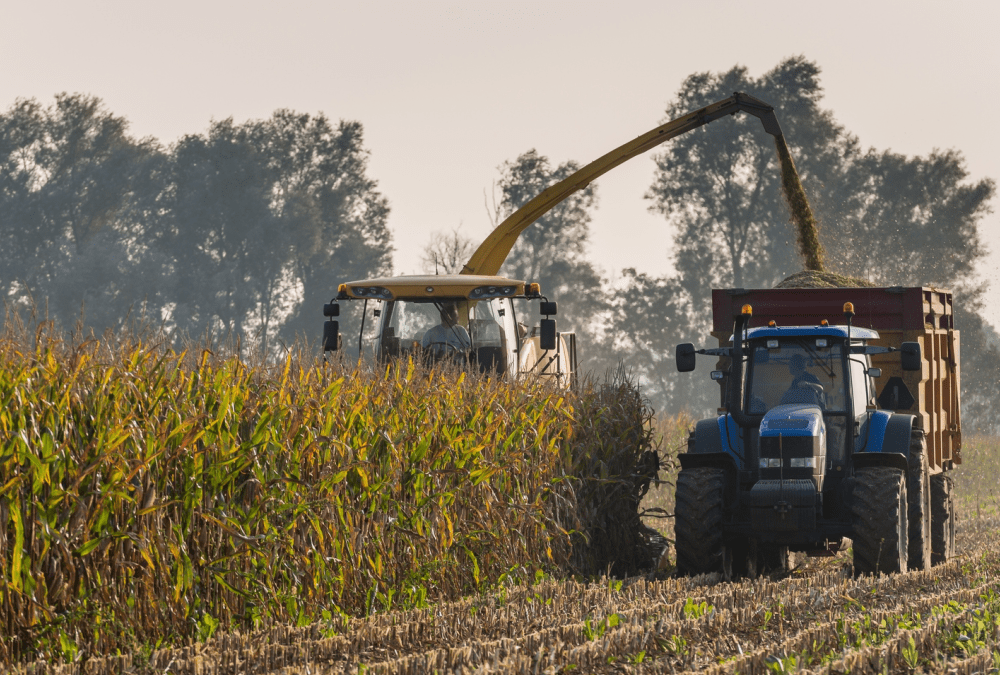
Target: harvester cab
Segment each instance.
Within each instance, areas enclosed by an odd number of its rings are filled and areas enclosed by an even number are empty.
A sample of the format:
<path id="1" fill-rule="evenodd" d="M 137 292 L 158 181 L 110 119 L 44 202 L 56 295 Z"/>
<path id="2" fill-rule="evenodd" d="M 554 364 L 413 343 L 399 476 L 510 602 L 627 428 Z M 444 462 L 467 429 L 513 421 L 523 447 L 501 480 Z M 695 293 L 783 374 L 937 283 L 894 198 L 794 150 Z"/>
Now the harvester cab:
<path id="1" fill-rule="evenodd" d="M 335 300 L 325 306 L 324 313 L 328 318 L 324 330 L 324 351 L 334 351 L 343 347 L 339 331 L 339 301 L 364 300 L 363 322 L 358 335 L 358 352 L 371 352 L 381 361 L 412 357 L 430 363 L 447 362 L 512 379 L 534 377 L 553 381 L 560 386 L 570 386 L 576 373 L 576 345 L 574 333 L 556 331 L 557 306 L 542 295 L 538 284 L 496 276 L 474 275 L 430 275 L 369 279 L 342 284 Z M 539 300 L 541 319 L 537 326 L 529 327 L 527 317 L 518 314 L 516 300 Z M 364 323 L 370 316 L 377 328 L 366 346 Z"/>
<path id="2" fill-rule="evenodd" d="M 894 367 L 902 371 L 920 371 L 923 367 L 920 342 L 903 342 L 896 347 L 873 344 L 881 339 L 876 329 L 853 326 L 854 308 L 850 301 L 843 306 L 845 322 L 841 325 L 781 326 L 765 317 L 766 325 L 748 328 L 754 309 L 746 304 L 734 321 L 730 346 L 697 350 L 691 343 L 676 347 L 678 371 L 693 371 L 697 353 L 719 357 L 721 369 L 711 374 L 722 385 L 723 405 L 717 417 L 698 422 L 689 438 L 688 451 L 680 456 L 681 468 L 676 487 L 675 528 L 678 570 L 690 574 L 718 571 L 731 578 L 787 566 L 790 551 L 829 554 L 852 542 L 856 574 L 922 569 L 946 560 L 953 548 L 953 522 L 932 522 L 932 510 L 945 514 L 951 504 L 932 504 L 931 478 L 924 435 L 916 415 L 878 409 L 875 380 L 882 377 L 882 368 L 872 368 L 871 357 L 899 359 Z"/>

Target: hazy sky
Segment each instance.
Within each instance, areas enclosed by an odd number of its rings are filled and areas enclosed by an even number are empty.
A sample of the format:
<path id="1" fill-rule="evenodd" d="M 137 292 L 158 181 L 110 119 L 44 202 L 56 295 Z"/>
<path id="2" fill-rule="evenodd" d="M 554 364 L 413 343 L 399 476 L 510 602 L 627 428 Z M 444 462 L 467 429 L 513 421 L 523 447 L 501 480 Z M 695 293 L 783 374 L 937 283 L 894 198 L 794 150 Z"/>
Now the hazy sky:
<path id="1" fill-rule="evenodd" d="M 490 229 L 483 202 L 502 163 L 533 147 L 556 163 L 571 159 L 585 163 L 662 122 L 666 104 L 687 74 L 723 70 L 742 63 L 757 77 L 788 56 L 800 54 L 820 64 L 825 95 L 822 105 L 865 145 L 912 155 L 953 148 L 964 153 L 971 179 L 1000 178 L 1000 136 L 997 132 L 1000 4 L 992 0 L 939 2 L 665 2 L 496 2 L 225 2 L 178 0 L 167 3 L 107 1 L 9 2 L 0 9 L 0 109 L 6 110 L 18 98 L 35 97 L 48 105 L 56 92 L 80 92 L 100 96 L 111 111 L 130 120 L 132 133 L 171 143 L 184 134 L 205 132 L 211 119 L 265 118 L 280 107 L 363 122 L 371 156 L 370 171 L 391 203 L 397 273 L 418 271 L 420 251 L 433 232 L 457 229 L 479 242 Z M 650 214 L 643 196 L 654 175 L 651 156 L 644 154 L 598 180 L 599 207 L 592 225 L 592 257 L 611 279 L 625 266 L 656 274 L 670 270 L 671 233 L 660 216 Z M 982 231 L 991 255 L 980 269 L 983 280 L 1000 289 L 1000 213 L 983 220 Z M 1000 328 L 1000 290 L 991 292 L 988 319 Z"/>

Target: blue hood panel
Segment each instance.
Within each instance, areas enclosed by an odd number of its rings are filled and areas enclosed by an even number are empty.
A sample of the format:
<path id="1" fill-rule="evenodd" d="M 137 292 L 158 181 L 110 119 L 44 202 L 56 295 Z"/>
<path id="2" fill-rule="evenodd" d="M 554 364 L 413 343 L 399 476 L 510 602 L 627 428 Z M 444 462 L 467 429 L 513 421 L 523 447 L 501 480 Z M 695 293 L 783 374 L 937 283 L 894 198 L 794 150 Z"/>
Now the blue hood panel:
<path id="1" fill-rule="evenodd" d="M 803 404 L 787 404 L 776 406 L 766 413 L 761 423 L 760 430 L 760 437 L 776 437 L 780 435 L 786 437 L 818 437 L 826 431 L 821 409 L 815 405 Z"/>

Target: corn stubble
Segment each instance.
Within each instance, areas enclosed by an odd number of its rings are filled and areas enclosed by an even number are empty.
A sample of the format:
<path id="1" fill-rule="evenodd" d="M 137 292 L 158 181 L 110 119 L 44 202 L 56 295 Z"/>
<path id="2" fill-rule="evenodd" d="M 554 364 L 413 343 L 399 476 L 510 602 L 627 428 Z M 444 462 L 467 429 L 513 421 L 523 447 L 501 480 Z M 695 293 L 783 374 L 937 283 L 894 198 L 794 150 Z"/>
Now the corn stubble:
<path id="1" fill-rule="evenodd" d="M 655 465 L 644 431 L 631 428 L 650 417 L 633 386 L 620 379 L 608 383 L 614 397 L 593 386 L 571 394 L 537 384 L 515 385 L 407 363 L 371 371 L 292 356 L 277 364 L 245 362 L 216 348 L 173 352 L 158 341 L 123 335 L 61 343 L 43 323 L 36 332 L 8 329 L 0 338 L 0 569 L 0 662 L 96 660 L 111 653 L 137 653 L 234 630 L 249 631 L 275 625 L 348 626 L 355 617 L 461 597 L 509 579 L 560 570 L 590 572 L 613 563 L 589 553 L 600 499 L 634 499 L 651 479 L 631 470 L 640 458 Z M 631 542 L 638 518 L 613 533 Z M 630 546 L 622 555 L 656 556 Z"/>
<path id="2" fill-rule="evenodd" d="M 197 673 L 429 673 L 535 673 L 539 672 L 652 673 L 704 672 L 720 674 L 789 672 L 856 673 L 912 672 L 968 673 L 989 671 L 1000 657 L 1000 542 L 995 518 L 963 522 L 960 534 L 962 558 L 933 569 L 890 576 L 854 578 L 841 559 L 787 576 L 721 584 L 716 576 L 676 579 L 631 578 L 624 583 L 608 579 L 590 583 L 544 579 L 429 607 L 303 627 L 279 626 L 251 633 L 221 633 L 206 641 L 142 656 L 129 655 L 60 666 L 35 664 L 19 672 L 52 674 L 144 672 Z"/>

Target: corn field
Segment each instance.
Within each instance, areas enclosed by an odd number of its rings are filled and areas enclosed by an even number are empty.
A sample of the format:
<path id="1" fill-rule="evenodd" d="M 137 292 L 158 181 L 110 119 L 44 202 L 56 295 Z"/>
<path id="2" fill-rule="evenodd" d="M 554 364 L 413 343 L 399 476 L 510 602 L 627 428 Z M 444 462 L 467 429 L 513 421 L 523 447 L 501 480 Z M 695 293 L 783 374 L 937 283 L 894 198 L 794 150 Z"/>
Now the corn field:
<path id="1" fill-rule="evenodd" d="M 303 626 L 419 606 L 480 592 L 503 579 L 526 578 L 560 569 L 590 573 L 607 564 L 627 571 L 654 563 L 662 545 L 635 512 L 656 463 L 648 408 L 625 378 L 571 395 L 540 386 L 516 386 L 450 371 L 427 370 L 410 363 L 372 371 L 290 356 L 279 364 L 253 363 L 203 347 L 175 352 L 160 341 L 121 336 L 61 342 L 44 323 L 35 332 L 9 330 L 0 342 L 0 575 L 0 662 L 84 660 L 203 638 L 219 630 L 252 630 L 275 625 Z M 599 499 L 623 502 L 632 514 L 608 535 L 594 518 L 620 506 Z"/>

